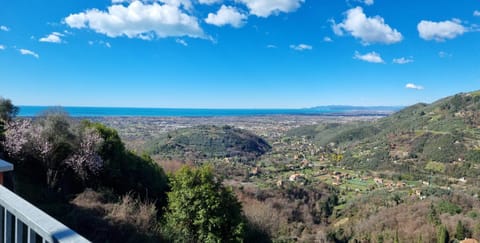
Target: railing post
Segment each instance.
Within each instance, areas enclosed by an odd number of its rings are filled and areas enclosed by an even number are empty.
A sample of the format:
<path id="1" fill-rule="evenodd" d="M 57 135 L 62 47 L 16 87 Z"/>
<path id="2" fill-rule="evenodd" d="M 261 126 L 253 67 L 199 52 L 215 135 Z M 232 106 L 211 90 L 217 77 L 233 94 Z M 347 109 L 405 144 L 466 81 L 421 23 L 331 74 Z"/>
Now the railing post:
<path id="1" fill-rule="evenodd" d="M 16 231 L 15 236 L 15 242 L 18 243 L 23 243 L 23 235 L 24 225 L 18 218 L 14 221 L 16 221 L 15 230 Z"/>
<path id="2" fill-rule="evenodd" d="M 5 216 L 4 214 L 5 208 L 0 206 L 0 240 L 3 240 L 4 238 L 4 220 Z"/>
<path id="3" fill-rule="evenodd" d="M 28 228 L 27 237 L 27 242 L 30 243 L 36 243 L 36 235 L 35 231 L 30 228 Z"/>
<path id="4" fill-rule="evenodd" d="M 5 209 L 4 212 L 5 217 L 4 226 L 4 243 L 11 243 L 12 241 L 12 229 L 13 223 L 12 221 L 13 215 Z"/>

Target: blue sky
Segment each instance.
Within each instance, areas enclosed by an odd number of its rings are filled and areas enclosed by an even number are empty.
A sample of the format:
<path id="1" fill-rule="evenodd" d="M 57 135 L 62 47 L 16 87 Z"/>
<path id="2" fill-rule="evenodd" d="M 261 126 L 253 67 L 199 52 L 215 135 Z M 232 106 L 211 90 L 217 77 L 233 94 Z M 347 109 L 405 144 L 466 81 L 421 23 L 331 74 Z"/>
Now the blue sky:
<path id="1" fill-rule="evenodd" d="M 480 89 L 480 0 L 405 1 L 367 0 L 179 0 L 106 1 L 47 0 L 41 1 L 16 0 L 3 2 L 0 11 L 0 94 L 19 105 L 104 106 L 129 107 L 236 108 L 292 108 L 334 104 L 343 105 L 408 105 L 420 102 L 431 102 L 446 95 Z"/>

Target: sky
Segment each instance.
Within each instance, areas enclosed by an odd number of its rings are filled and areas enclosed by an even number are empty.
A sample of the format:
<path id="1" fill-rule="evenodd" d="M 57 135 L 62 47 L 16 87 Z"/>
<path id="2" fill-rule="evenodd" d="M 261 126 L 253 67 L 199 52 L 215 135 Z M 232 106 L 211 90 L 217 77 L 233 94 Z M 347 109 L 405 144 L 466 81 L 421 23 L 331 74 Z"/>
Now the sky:
<path id="1" fill-rule="evenodd" d="M 0 96 L 11 99 L 16 105 L 38 105 L 126 107 L 215 108 L 299 108 L 323 105 L 409 105 L 420 102 L 431 102 L 446 96 L 480 89 L 480 0 L 404 0 L 400 1 L 380 0 L 107 0 L 88 1 L 67 0 L 17 1 L 3 1 L 0 10 Z"/>

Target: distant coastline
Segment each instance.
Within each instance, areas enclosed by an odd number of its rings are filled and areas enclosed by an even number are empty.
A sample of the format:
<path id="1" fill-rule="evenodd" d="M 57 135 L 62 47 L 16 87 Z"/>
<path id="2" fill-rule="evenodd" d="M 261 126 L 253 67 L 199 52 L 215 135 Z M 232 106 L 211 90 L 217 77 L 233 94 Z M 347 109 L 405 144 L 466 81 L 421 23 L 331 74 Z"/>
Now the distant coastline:
<path id="1" fill-rule="evenodd" d="M 258 116 L 281 115 L 294 115 L 317 116 L 386 116 L 401 109 L 403 107 L 383 106 L 377 106 L 373 107 L 363 106 L 319 106 L 319 107 L 296 109 L 200 109 L 178 108 L 131 108 L 109 107 L 61 107 L 73 117 L 204 117 L 227 116 Z M 20 110 L 18 116 L 23 117 L 33 117 L 53 107 L 47 106 L 19 106 Z"/>

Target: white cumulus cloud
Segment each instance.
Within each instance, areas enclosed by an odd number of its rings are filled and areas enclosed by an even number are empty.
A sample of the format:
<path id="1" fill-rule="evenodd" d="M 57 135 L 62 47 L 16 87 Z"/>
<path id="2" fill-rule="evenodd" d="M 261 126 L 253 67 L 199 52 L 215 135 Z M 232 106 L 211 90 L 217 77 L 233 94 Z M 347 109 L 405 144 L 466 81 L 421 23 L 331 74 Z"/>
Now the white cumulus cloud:
<path id="1" fill-rule="evenodd" d="M 216 14 L 212 13 L 209 13 L 207 18 L 205 20 L 206 23 L 211 24 L 217 26 L 221 26 L 230 25 L 233 27 L 238 28 L 244 25 L 247 18 L 248 17 L 244 14 L 240 13 L 235 7 L 233 7 L 222 5 L 220 9 L 218 10 Z"/>
<path id="2" fill-rule="evenodd" d="M 290 45 L 290 48 L 294 50 L 299 51 L 311 50 L 314 48 L 310 45 L 304 44 L 299 44 L 297 45 Z"/>
<path id="3" fill-rule="evenodd" d="M 198 0 L 199 3 L 204 4 L 210 5 L 213 4 L 222 2 L 222 0 Z"/>
<path id="4" fill-rule="evenodd" d="M 334 21 L 332 26 L 333 30 L 336 35 L 342 35 L 346 32 L 358 39 L 365 45 L 376 43 L 391 44 L 399 42 L 403 40 L 403 36 L 400 32 L 386 24 L 383 18 L 379 16 L 369 17 L 366 16 L 361 7 L 357 7 L 349 10 L 345 13 L 346 17 L 341 23 L 337 24 Z"/>
<path id="5" fill-rule="evenodd" d="M 127 36 L 129 38 L 151 39 L 155 37 L 159 38 L 187 36 L 195 38 L 204 38 L 205 35 L 198 22 L 197 18 L 189 15 L 182 11 L 178 5 L 170 4 L 161 4 L 154 2 L 150 4 L 139 1 L 134 1 L 126 6 L 120 4 L 110 6 L 107 11 L 101 11 L 97 9 L 91 9 L 80 13 L 72 14 L 65 18 L 64 22 L 72 28 L 88 28 L 111 37 Z M 175 1 L 179 3 L 182 1 Z"/>
<path id="6" fill-rule="evenodd" d="M 64 35 L 58 32 L 52 32 L 52 33 L 46 36 L 39 39 L 40 42 L 58 43 L 61 43 L 62 41 L 61 37 L 64 36 Z"/>
<path id="7" fill-rule="evenodd" d="M 327 36 L 323 38 L 323 41 L 326 42 L 333 42 L 333 40 L 329 37 Z"/>
<path id="8" fill-rule="evenodd" d="M 480 11 L 479 10 L 475 10 L 473 13 L 474 16 L 479 17 L 480 15 Z"/>
<path id="9" fill-rule="evenodd" d="M 466 27 L 462 25 L 461 21 L 457 19 L 452 19 L 454 20 L 449 20 L 445 21 L 437 22 L 423 20 L 417 25 L 417 29 L 421 38 L 427 40 L 444 41 L 447 39 L 452 39 L 463 34 L 469 30 Z"/>
<path id="10" fill-rule="evenodd" d="M 411 83 L 407 83 L 405 86 L 405 88 L 409 89 L 422 90 L 425 88 L 422 86 Z"/>
<path id="11" fill-rule="evenodd" d="M 5 31 L 6 32 L 10 30 L 7 26 L 1 25 L 0 28 L 1 31 Z"/>
<path id="12" fill-rule="evenodd" d="M 393 60 L 393 63 L 398 64 L 406 64 L 414 62 L 413 58 L 411 57 L 408 58 L 402 57 L 398 58 L 394 58 Z"/>
<path id="13" fill-rule="evenodd" d="M 301 5 L 306 0 L 234 0 L 238 2 L 245 4 L 250 11 L 250 14 L 265 18 L 273 14 L 277 14 L 282 12 L 286 13 L 296 11 Z"/>
<path id="14" fill-rule="evenodd" d="M 26 49 L 19 49 L 19 52 L 23 55 L 30 55 L 38 59 L 39 57 L 40 56 L 36 53 L 30 50 Z"/>
<path id="15" fill-rule="evenodd" d="M 3 45 L 0 45 L 0 50 L 5 50 L 7 48 Z"/>
<path id="16" fill-rule="evenodd" d="M 375 53 L 377 52 L 372 52 L 364 54 L 361 54 L 357 51 L 356 50 L 354 57 L 354 59 L 362 60 L 363 61 L 373 63 L 384 63 L 384 61 L 380 55 L 381 54 Z"/>

